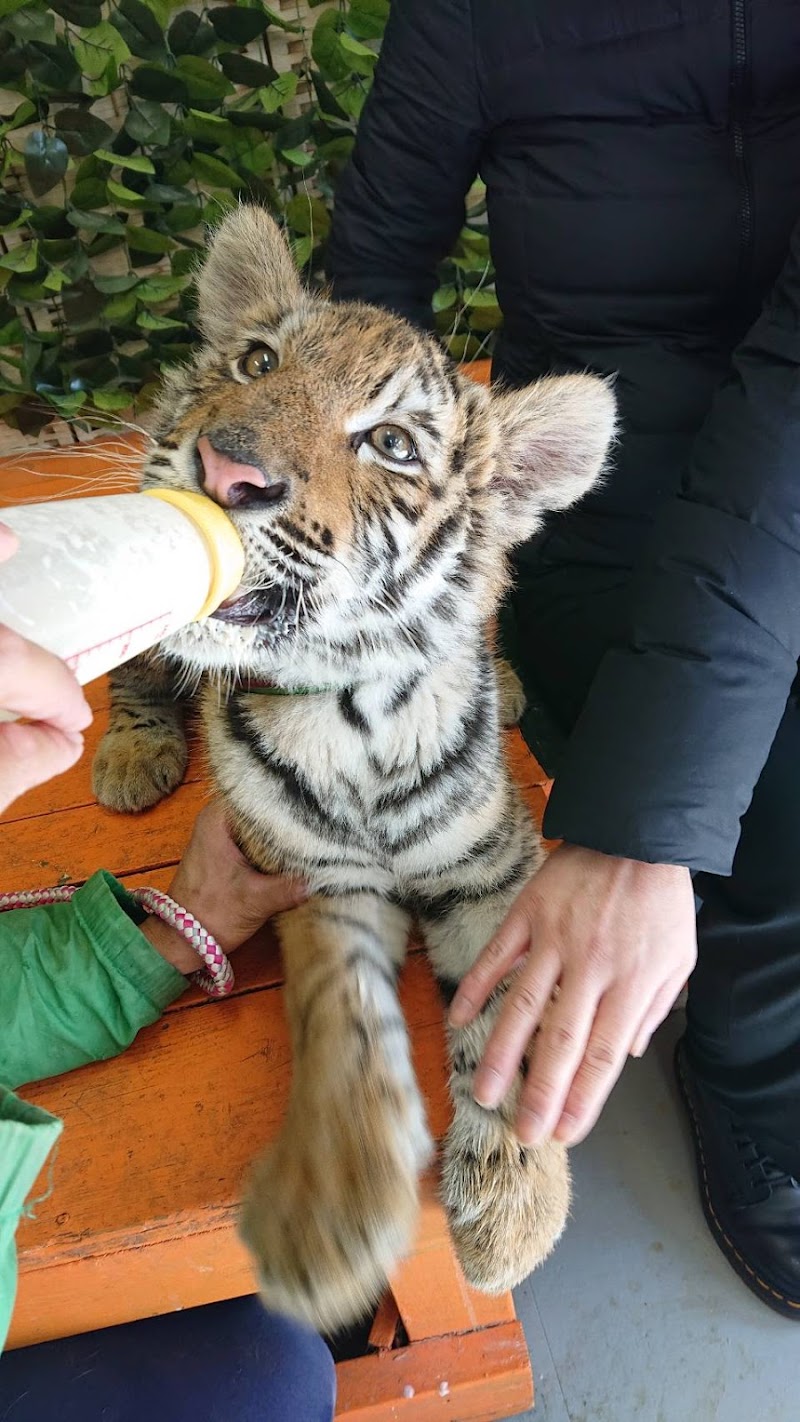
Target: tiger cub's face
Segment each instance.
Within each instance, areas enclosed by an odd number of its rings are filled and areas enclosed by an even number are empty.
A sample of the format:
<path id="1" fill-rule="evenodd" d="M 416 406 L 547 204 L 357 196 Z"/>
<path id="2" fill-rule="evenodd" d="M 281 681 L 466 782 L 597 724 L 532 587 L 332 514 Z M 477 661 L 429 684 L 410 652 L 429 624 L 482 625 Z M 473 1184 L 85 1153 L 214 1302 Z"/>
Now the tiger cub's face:
<path id="1" fill-rule="evenodd" d="M 262 208 L 244 206 L 225 220 L 214 238 L 198 284 L 198 316 L 206 341 L 191 365 L 169 375 L 161 403 L 156 446 L 146 466 L 144 484 L 199 489 L 228 510 L 243 540 L 246 563 L 241 589 L 216 615 L 171 638 L 168 649 L 199 669 L 273 676 L 290 685 L 312 677 L 344 685 L 369 672 L 369 663 L 397 646 L 425 648 L 426 628 L 451 622 L 454 636 L 491 614 L 505 583 L 505 550 L 531 535 L 546 509 L 563 508 L 582 495 L 599 473 L 614 427 L 614 402 L 606 384 L 588 375 L 549 379 L 516 394 L 492 395 L 460 375 L 435 340 L 382 311 L 359 305 L 336 305 L 303 292 L 281 233 Z"/>

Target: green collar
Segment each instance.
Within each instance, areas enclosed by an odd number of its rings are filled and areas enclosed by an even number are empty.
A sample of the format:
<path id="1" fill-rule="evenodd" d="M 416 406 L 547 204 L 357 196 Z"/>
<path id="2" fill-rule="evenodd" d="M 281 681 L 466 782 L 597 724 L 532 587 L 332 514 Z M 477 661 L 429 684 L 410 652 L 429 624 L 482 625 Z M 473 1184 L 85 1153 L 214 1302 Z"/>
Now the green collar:
<path id="1" fill-rule="evenodd" d="M 318 687 L 308 687 L 302 686 L 291 689 L 281 687 L 268 682 L 261 682 L 251 681 L 238 688 L 242 693 L 281 697 L 304 696 L 323 694 L 332 692 L 336 689 L 328 686 Z"/>

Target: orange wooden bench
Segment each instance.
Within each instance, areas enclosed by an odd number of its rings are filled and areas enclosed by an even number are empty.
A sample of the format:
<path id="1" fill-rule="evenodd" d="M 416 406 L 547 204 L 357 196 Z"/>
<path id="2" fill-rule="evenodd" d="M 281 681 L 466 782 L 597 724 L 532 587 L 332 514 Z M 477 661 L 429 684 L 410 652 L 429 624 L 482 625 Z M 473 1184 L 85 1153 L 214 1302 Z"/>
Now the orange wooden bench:
<path id="1" fill-rule="evenodd" d="M 235 1233 L 245 1168 L 278 1128 L 287 1102 L 291 1065 L 277 948 L 267 933 L 237 953 L 235 995 L 222 1005 L 191 989 L 122 1056 L 25 1089 L 25 1098 L 63 1117 L 66 1125 L 52 1174 L 52 1192 L 20 1226 L 20 1283 L 9 1346 L 28 1344 L 254 1292 L 250 1262 Z M 411 1422 L 488 1422 L 522 1412 L 532 1403 L 533 1382 L 526 1344 L 510 1295 L 490 1299 L 469 1289 L 459 1271 L 432 1178 L 426 1184 L 418 1239 L 374 1317 L 366 1354 L 338 1365 L 338 1418 L 354 1422 L 386 1422 L 399 1416 Z M 96 806 L 90 789 L 90 763 L 107 716 L 107 685 L 100 681 L 89 690 L 95 716 L 82 765 L 17 802 L 0 822 L 0 892 L 80 881 L 102 865 L 130 884 L 166 886 L 206 792 L 198 746 L 193 746 L 186 782 L 173 798 L 139 817 L 114 816 Z M 402 999 L 433 1132 L 441 1139 L 449 1120 L 441 1003 L 423 955 L 412 948 L 402 980 Z M 90 450 L 0 462 L 0 502 L 88 491 L 86 485 L 114 466 L 114 448 L 101 444 Z M 541 816 L 548 788 L 543 774 L 516 733 L 508 736 L 512 763 L 537 818 Z M 33 1194 L 44 1194 L 48 1181 L 44 1173 Z"/>

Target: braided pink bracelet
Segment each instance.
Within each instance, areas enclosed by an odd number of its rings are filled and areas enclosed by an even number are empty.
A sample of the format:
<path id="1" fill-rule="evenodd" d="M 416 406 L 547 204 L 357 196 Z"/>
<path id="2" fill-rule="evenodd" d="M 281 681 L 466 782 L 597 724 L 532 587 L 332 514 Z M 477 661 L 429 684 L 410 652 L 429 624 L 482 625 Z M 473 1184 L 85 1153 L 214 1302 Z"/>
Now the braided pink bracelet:
<path id="1" fill-rule="evenodd" d="M 191 980 L 211 997 L 224 997 L 231 993 L 234 983 L 233 971 L 229 960 L 212 935 L 185 909 L 161 891 L 151 888 L 140 888 L 130 891 L 131 895 L 147 913 L 157 917 L 179 932 L 203 961 L 206 967 L 190 975 Z M 42 890 L 0 895 L 0 912 L 69 901 L 77 891 L 77 886 L 64 886 Z"/>

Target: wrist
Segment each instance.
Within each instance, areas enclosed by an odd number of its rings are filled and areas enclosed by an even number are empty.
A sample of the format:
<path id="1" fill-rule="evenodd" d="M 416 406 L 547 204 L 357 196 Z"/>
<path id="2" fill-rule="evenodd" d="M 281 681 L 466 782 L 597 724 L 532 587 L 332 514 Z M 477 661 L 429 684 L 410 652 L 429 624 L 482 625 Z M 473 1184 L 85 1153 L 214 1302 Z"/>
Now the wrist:
<path id="1" fill-rule="evenodd" d="M 566 851 L 571 855 L 577 855 L 609 866 L 614 865 L 620 866 L 632 874 L 639 874 L 644 877 L 680 880 L 691 876 L 691 871 L 687 866 L 668 862 L 642 860 L 583 846 L 570 842 L 563 842 L 553 853 Z"/>
<path id="2" fill-rule="evenodd" d="M 181 974 L 187 977 L 203 967 L 202 961 L 178 931 L 154 916 L 150 916 L 140 926 L 142 934 L 161 957 Z"/>

